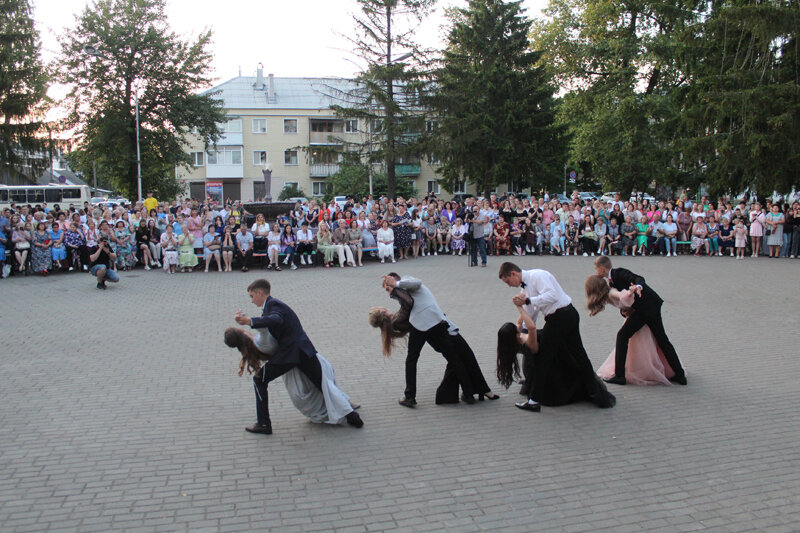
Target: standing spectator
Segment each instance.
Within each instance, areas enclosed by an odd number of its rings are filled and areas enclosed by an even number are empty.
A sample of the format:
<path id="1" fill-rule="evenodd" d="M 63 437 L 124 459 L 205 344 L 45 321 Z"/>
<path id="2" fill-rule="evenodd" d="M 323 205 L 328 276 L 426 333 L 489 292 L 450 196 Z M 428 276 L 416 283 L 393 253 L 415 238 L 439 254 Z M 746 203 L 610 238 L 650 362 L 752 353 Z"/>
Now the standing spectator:
<path id="1" fill-rule="evenodd" d="M 155 210 L 158 206 L 158 200 L 152 195 L 155 194 L 151 191 L 147 191 L 147 196 L 144 200 L 143 204 L 145 209 L 148 214 L 151 210 Z"/>
<path id="2" fill-rule="evenodd" d="M 469 230 L 471 233 L 471 266 L 477 266 L 477 262 L 478 252 L 480 252 L 481 262 L 481 267 L 486 267 L 487 263 L 486 248 L 484 228 L 488 221 L 486 216 L 477 205 L 473 207 L 471 215 L 468 212 L 466 221 L 470 226 Z"/>
<path id="3" fill-rule="evenodd" d="M 684 208 L 680 212 L 676 221 L 678 228 L 678 241 L 683 242 L 689 242 L 691 237 L 692 219 L 689 208 Z"/>
<path id="4" fill-rule="evenodd" d="M 235 238 L 237 254 L 241 263 L 241 268 L 242 272 L 247 272 L 249 268 L 248 266 L 253 255 L 254 241 L 254 237 L 252 233 L 248 232 L 245 222 L 241 224 Z"/>
<path id="5" fill-rule="evenodd" d="M 800 257 L 800 203 L 794 202 L 792 206 L 791 213 L 787 213 L 787 217 L 791 219 L 792 232 L 791 243 L 791 249 L 790 258 L 795 258 Z"/>
<path id="6" fill-rule="evenodd" d="M 359 267 L 363 266 L 362 260 L 363 254 L 363 246 L 362 242 L 363 236 L 363 232 L 360 228 L 357 220 L 353 219 L 350 223 L 350 228 L 348 234 L 350 250 Z M 363 210 L 359 215 L 360 216 L 363 214 Z"/>
<path id="7" fill-rule="evenodd" d="M 400 259 L 407 259 L 410 245 L 411 247 L 412 221 L 409 214 L 407 213 L 405 204 L 403 202 L 398 208 L 396 215 L 390 219 L 394 234 L 395 239 Z"/>
<path id="8" fill-rule="evenodd" d="M 752 251 L 752 257 L 758 257 L 761 250 L 761 241 L 764 234 L 764 225 L 766 218 L 765 214 L 762 210 L 760 202 L 756 202 L 753 209 L 749 212 L 751 245 Z"/>
<path id="9" fill-rule="evenodd" d="M 52 267 L 52 257 L 51 248 L 52 242 L 50 236 L 47 231 L 45 222 L 38 222 L 36 226 L 36 230 L 33 234 L 32 266 L 33 272 L 38 272 L 45 276 Z"/>
<path id="10" fill-rule="evenodd" d="M 164 269 L 168 274 L 175 273 L 178 261 L 178 239 L 173 229 L 173 225 L 166 225 L 165 232 L 161 235 L 160 242 L 163 255 L 163 265 Z"/>
<path id="11" fill-rule="evenodd" d="M 742 218 L 737 218 L 736 221 L 737 222 L 734 231 L 736 254 L 737 259 L 744 259 L 747 242 L 747 229 Z"/>
<path id="12" fill-rule="evenodd" d="M 765 220 L 767 232 L 767 244 L 769 247 L 769 257 L 773 257 L 778 258 L 780 253 L 781 246 L 783 245 L 783 227 L 785 219 L 784 214 L 781 212 L 779 203 L 773 203 L 771 212 L 765 216 Z"/>

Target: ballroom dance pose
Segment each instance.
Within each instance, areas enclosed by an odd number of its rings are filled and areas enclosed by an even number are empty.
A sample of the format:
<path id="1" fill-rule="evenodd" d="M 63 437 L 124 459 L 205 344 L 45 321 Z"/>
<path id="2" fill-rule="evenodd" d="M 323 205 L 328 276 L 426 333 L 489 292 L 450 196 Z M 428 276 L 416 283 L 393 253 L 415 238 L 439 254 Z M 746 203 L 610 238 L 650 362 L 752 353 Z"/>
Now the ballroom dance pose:
<path id="1" fill-rule="evenodd" d="M 399 401 L 400 405 L 413 408 L 416 404 L 416 370 L 421 351 L 426 342 L 445 357 L 448 363 L 442 381 L 437 389 L 436 404 L 459 403 L 458 388 L 462 389 L 461 400 L 469 404 L 475 403 L 475 393 L 482 401 L 485 397 L 491 400 L 500 398 L 492 393 L 482 374 L 473 351 L 460 334 L 457 327 L 444 315 L 431 291 L 418 279 L 408 276 L 401 278 L 395 272 L 383 277 L 383 285 L 392 298 L 400 301 L 401 309 L 394 315 L 384 308 L 373 308 L 370 312 L 370 324 L 381 329 L 385 356 L 391 353 L 394 339 L 408 335 L 408 349 L 406 361 L 406 386 L 404 397 Z"/>
<path id="2" fill-rule="evenodd" d="M 633 286 L 641 287 L 640 296 L 635 297 L 631 310 L 623 325 L 617 334 L 615 352 L 615 375 L 605 380 L 606 382 L 621 385 L 626 385 L 626 364 L 630 338 L 644 326 L 648 326 L 670 368 L 675 373 L 669 380 L 682 385 L 687 385 L 685 373 L 677 354 L 665 331 L 661 315 L 662 299 L 655 291 L 646 284 L 643 277 L 623 268 L 612 268 L 611 261 L 608 256 L 601 256 L 595 260 L 594 265 L 597 275 L 607 280 L 610 286 L 619 291 L 629 289 Z"/>
<path id="3" fill-rule="evenodd" d="M 314 387 L 324 394 L 323 381 L 323 370 L 316 350 L 302 327 L 298 317 L 288 305 L 270 295 L 271 287 L 267 279 L 258 279 L 249 285 L 247 290 L 253 304 L 263 309 L 260 317 L 248 317 L 238 310 L 235 315 L 235 321 L 241 325 L 248 325 L 254 329 L 267 329 L 277 344 L 273 355 L 256 371 L 253 377 L 256 399 L 257 423 L 245 429 L 250 433 L 272 434 L 272 428 L 268 405 L 268 383 L 295 368 L 305 375 Z M 363 422 L 357 412 L 352 411 L 345 416 L 347 423 L 356 427 L 363 427 Z"/>
<path id="4" fill-rule="evenodd" d="M 499 278 L 510 287 L 521 287 L 521 292 L 512 299 L 515 305 L 522 308 L 531 317 L 531 323 L 535 324 L 537 315 L 541 312 L 545 318 L 545 324 L 537 338 L 539 347 L 535 357 L 535 370 L 532 383 L 526 385 L 529 396 L 528 401 L 515 404 L 518 408 L 535 412 L 540 410 L 539 404 L 546 401 L 545 405 L 561 405 L 587 399 L 603 409 L 615 406 L 616 399 L 596 376 L 582 343 L 579 328 L 579 316 L 571 302 L 571 298 L 565 293 L 552 274 L 545 270 L 537 269 L 522 271 L 515 263 L 507 262 L 500 266 Z M 531 332 L 521 312 L 516 325 L 521 333 Z"/>
<path id="5" fill-rule="evenodd" d="M 644 325 L 629 340 L 625 374 L 627 383 L 638 385 L 649 385 L 660 384 L 671 385 L 669 378 L 674 377 L 674 372 L 668 364 L 648 326 Z M 590 316 L 594 316 L 603 310 L 606 304 L 619 308 L 624 317 L 629 315 L 636 296 L 641 293 L 641 289 L 637 287 L 620 291 L 610 286 L 604 278 L 596 275 L 591 275 L 586 279 L 585 287 L 587 298 L 587 306 L 590 312 Z M 605 380 L 615 376 L 615 350 L 612 350 L 610 355 L 597 371 L 597 375 Z"/>
<path id="6" fill-rule="evenodd" d="M 340 424 L 346 421 L 347 415 L 359 406 L 351 403 L 349 396 L 338 388 L 333 367 L 321 354 L 316 354 L 322 369 L 322 390 L 318 389 L 303 372 L 296 368 L 292 368 L 282 376 L 291 401 L 300 412 L 316 423 Z M 241 328 L 227 328 L 224 335 L 225 344 L 240 351 L 242 358 L 240 362 L 239 375 L 243 375 L 245 370 L 250 374 L 258 372 L 262 364 L 276 354 L 277 342 L 267 329 L 258 330 L 254 339 Z"/>

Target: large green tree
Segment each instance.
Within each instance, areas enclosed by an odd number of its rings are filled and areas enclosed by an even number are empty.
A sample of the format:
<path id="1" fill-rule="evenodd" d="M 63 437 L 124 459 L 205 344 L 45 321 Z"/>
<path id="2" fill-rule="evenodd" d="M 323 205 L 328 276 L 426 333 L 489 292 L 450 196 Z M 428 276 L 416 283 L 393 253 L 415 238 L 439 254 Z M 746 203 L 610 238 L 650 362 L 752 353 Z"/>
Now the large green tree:
<path id="1" fill-rule="evenodd" d="M 590 163 L 596 177 L 608 188 L 619 190 L 626 194 L 633 189 L 646 190 L 650 184 L 685 184 L 691 178 L 681 164 L 674 142 L 679 114 L 674 98 L 676 89 L 687 84 L 688 80 L 678 61 L 679 46 L 675 37 L 696 21 L 702 1 L 682 0 L 666 2 L 658 0 L 551 0 L 542 20 L 536 24 L 532 35 L 536 47 L 546 51 L 543 60 L 566 92 L 559 110 L 559 122 L 569 129 L 572 159 Z"/>
<path id="2" fill-rule="evenodd" d="M 452 190 L 455 183 L 465 179 L 477 185 L 478 191 L 487 195 L 497 184 L 505 183 L 542 188 L 559 183 L 564 159 L 560 130 L 554 125 L 555 105 L 553 97 L 554 89 L 544 68 L 537 65 L 541 54 L 530 50 L 528 35 L 532 24 L 517 1 L 509 2 L 498 0 L 470 0 L 467 7 L 450 10 L 448 14 L 452 25 L 440 67 L 434 73 L 435 92 L 430 103 L 439 124 L 431 137 L 430 151 L 443 163 L 439 170 L 444 187 Z"/>
<path id="3" fill-rule="evenodd" d="M 340 139 L 348 151 L 357 151 L 368 163 L 383 162 L 387 178 L 388 196 L 396 196 L 396 165 L 399 159 L 419 156 L 421 134 L 426 120 L 420 106 L 420 94 L 426 89 L 421 77 L 421 66 L 426 60 L 426 51 L 420 48 L 414 40 L 415 29 L 429 12 L 436 0 L 356 0 L 361 12 L 354 17 L 356 34 L 349 38 L 363 69 L 347 87 L 331 87 L 330 94 L 337 102 L 334 108 L 338 116 L 348 119 L 356 119 L 361 139 L 357 142 Z"/>
<path id="4" fill-rule="evenodd" d="M 30 173 L 35 173 L 39 164 L 46 160 L 42 155 L 42 151 L 46 146 L 43 134 L 43 114 L 49 78 L 41 62 L 39 34 L 31 17 L 31 7 L 28 0 L 0 0 L 0 170 Z"/>
<path id="5" fill-rule="evenodd" d="M 171 198 L 181 191 L 174 174 L 177 166 L 190 164 L 186 138 L 193 130 L 209 142 L 215 141 L 219 125 L 224 119 L 221 102 L 211 94 L 199 92 L 212 82 L 207 70 L 211 59 L 209 49 L 211 31 L 206 31 L 193 40 L 184 40 L 170 29 L 165 12 L 166 0 L 95 0 L 78 18 L 76 27 L 68 30 L 62 39 L 61 80 L 72 88 L 65 102 L 70 112 L 66 127 L 74 128 L 79 147 L 101 166 L 119 190 L 134 197 L 137 189 L 137 168 L 135 102 L 138 94 L 143 192 L 154 190 L 157 196 Z M 93 48 L 94 54 L 87 53 L 87 45 Z"/>
<path id="6" fill-rule="evenodd" d="M 679 147 L 713 192 L 739 192 L 750 186 L 760 194 L 770 194 L 774 188 L 783 193 L 800 184 L 800 39 L 800 0 L 757 1 L 753 0 L 710 1 L 704 19 L 680 37 L 684 50 L 680 57 L 692 82 L 680 91 L 678 100 L 683 118 Z"/>

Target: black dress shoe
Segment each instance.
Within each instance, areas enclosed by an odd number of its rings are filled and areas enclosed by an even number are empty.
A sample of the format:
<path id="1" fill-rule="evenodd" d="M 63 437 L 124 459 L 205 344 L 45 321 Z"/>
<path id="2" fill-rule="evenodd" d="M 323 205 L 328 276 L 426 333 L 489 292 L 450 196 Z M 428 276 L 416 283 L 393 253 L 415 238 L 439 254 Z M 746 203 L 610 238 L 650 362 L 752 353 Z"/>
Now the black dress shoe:
<path id="1" fill-rule="evenodd" d="M 484 401 L 484 397 L 485 398 L 489 400 L 497 400 L 500 398 L 499 395 L 492 393 L 486 393 L 482 394 L 479 394 L 478 397 L 479 401 Z"/>
<path id="2" fill-rule="evenodd" d="M 616 376 L 616 375 L 606 379 L 602 380 L 607 383 L 621 385 L 626 385 L 626 378 L 623 376 Z"/>
<path id="3" fill-rule="evenodd" d="M 527 401 L 525 402 L 515 403 L 515 406 L 520 409 L 532 412 L 541 412 L 541 405 L 538 403 L 531 403 Z"/>
<path id="4" fill-rule="evenodd" d="M 107 288 L 105 284 L 105 282 L 100 282 L 98 283 L 97 284 L 97 289 L 105 290 Z"/>
<path id="5" fill-rule="evenodd" d="M 348 424 L 354 427 L 359 428 L 363 427 L 364 423 L 357 412 L 352 411 L 345 416 L 346 420 Z"/>
<path id="6" fill-rule="evenodd" d="M 686 375 L 677 375 L 670 378 L 669 377 L 669 381 L 675 383 L 682 385 L 687 385 L 687 380 L 685 376 Z"/>
<path id="7" fill-rule="evenodd" d="M 247 432 L 261 434 L 272 434 L 271 424 L 264 425 L 256 423 L 252 426 L 245 428 Z"/>
<path id="8" fill-rule="evenodd" d="M 463 394 L 461 396 L 461 400 L 466 403 L 471 405 L 475 403 L 475 399 L 473 395 L 469 395 Z"/>
<path id="9" fill-rule="evenodd" d="M 403 406 L 411 408 L 414 408 L 417 404 L 416 400 L 413 398 L 404 398 L 398 401 L 398 403 Z"/>

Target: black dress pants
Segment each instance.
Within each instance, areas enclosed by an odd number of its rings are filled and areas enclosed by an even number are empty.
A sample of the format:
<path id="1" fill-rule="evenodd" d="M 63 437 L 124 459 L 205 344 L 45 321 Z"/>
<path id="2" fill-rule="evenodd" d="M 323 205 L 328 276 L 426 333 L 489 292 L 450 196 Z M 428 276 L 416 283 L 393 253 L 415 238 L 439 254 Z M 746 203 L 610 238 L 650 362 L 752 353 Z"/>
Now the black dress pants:
<path id="1" fill-rule="evenodd" d="M 634 311 L 626 320 L 622 327 L 618 332 L 616 342 L 615 365 L 615 375 L 624 377 L 629 341 L 631 337 L 645 325 L 649 327 L 667 362 L 675 373 L 676 377 L 683 377 L 684 371 L 676 352 L 666 333 L 661 316 L 660 305 L 651 312 Z"/>
<path id="2" fill-rule="evenodd" d="M 253 378 L 255 390 L 257 413 L 257 420 L 259 425 L 266 425 L 270 423 L 270 418 L 268 404 L 268 386 L 269 382 L 281 376 L 292 369 L 296 367 L 307 376 L 316 387 L 321 390 L 322 371 L 319 359 L 315 356 L 302 355 L 300 364 L 277 364 L 269 362 L 265 363 L 259 371 L 255 374 Z"/>
<path id="3" fill-rule="evenodd" d="M 406 381 L 405 398 L 415 398 L 417 390 L 416 385 L 416 377 L 417 363 L 423 347 L 426 342 L 446 359 L 463 391 L 467 395 L 474 394 L 469 376 L 463 362 L 458 355 L 457 349 L 448 332 L 448 323 L 444 321 L 426 331 L 420 331 L 412 326 L 408 337 L 408 351 L 405 365 Z"/>

